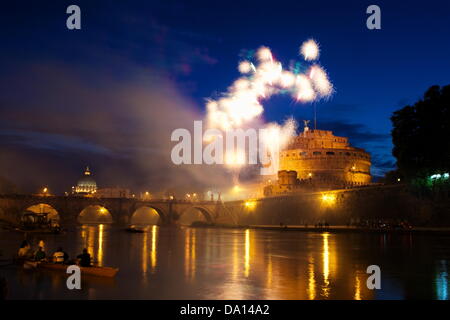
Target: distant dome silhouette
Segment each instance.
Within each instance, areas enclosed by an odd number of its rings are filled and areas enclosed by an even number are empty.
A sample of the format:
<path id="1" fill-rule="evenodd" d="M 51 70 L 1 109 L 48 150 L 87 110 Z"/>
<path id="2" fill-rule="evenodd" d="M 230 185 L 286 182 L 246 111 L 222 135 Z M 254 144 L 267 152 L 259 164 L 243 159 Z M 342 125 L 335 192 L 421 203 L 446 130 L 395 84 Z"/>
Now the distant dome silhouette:
<path id="1" fill-rule="evenodd" d="M 97 186 L 96 182 L 92 177 L 89 167 L 87 167 L 82 178 L 78 180 L 77 185 L 75 188 L 75 193 L 92 193 L 96 192 L 97 188 Z"/>

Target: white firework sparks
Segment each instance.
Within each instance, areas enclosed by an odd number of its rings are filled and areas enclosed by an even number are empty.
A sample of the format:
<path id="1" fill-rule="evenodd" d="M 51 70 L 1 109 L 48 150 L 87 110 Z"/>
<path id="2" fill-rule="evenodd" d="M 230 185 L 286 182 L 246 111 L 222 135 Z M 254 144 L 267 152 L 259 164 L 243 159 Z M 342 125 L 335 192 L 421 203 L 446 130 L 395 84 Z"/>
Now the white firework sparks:
<path id="1" fill-rule="evenodd" d="M 259 62 L 255 65 L 250 61 L 246 60 L 239 62 L 238 69 L 243 76 L 234 81 L 223 96 L 215 100 L 209 100 L 207 104 L 207 119 L 209 128 L 221 129 L 225 131 L 231 129 L 242 128 L 261 116 L 264 110 L 261 101 L 270 97 L 275 94 L 290 93 L 297 102 L 311 102 L 319 98 L 329 97 L 333 91 L 333 86 L 329 80 L 327 73 L 318 64 L 312 65 L 306 74 L 291 70 L 283 70 L 282 64 L 274 59 L 271 50 L 266 47 L 260 47 L 255 55 Z M 295 125 L 293 120 L 281 125 L 272 123 L 263 126 L 277 133 L 280 147 L 295 133 Z M 317 43 L 313 40 L 307 40 L 301 47 L 301 52 L 306 61 L 316 60 L 319 55 L 319 49 Z M 228 162 L 236 166 L 237 155 L 227 155 Z M 273 134 L 267 143 L 274 139 Z"/>
<path id="2" fill-rule="evenodd" d="M 243 61 L 239 64 L 238 68 L 239 72 L 243 74 L 246 74 L 251 72 L 252 70 L 252 64 L 248 61 Z"/>
<path id="3" fill-rule="evenodd" d="M 315 65 L 311 67 L 310 73 L 310 77 L 313 83 L 315 88 L 321 96 L 325 97 L 330 95 L 333 91 L 333 87 L 331 83 L 328 78 L 327 74 L 320 66 L 316 65 Z"/>
<path id="4" fill-rule="evenodd" d="M 307 61 L 317 60 L 319 56 L 319 47 L 317 43 L 313 39 L 309 39 L 311 40 L 306 41 L 302 44 L 300 48 L 300 53 L 305 57 L 303 58 Z"/>

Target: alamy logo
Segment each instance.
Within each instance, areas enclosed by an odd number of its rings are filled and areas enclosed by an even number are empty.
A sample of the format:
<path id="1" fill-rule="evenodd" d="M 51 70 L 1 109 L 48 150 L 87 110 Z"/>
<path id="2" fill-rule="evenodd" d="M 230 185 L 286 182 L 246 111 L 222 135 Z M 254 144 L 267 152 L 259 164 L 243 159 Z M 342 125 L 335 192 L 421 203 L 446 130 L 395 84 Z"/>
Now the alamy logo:
<path id="1" fill-rule="evenodd" d="M 67 18 L 66 23 L 67 28 L 70 30 L 80 30 L 81 28 L 81 10 L 79 6 L 75 5 L 69 5 L 71 6 L 67 7 L 66 13 L 71 15 Z"/>
<path id="2" fill-rule="evenodd" d="M 368 289 L 372 290 L 375 289 L 381 289 L 381 271 L 379 266 L 377 265 L 371 265 L 367 267 L 366 273 L 371 274 L 368 278 L 366 284 Z"/>
<path id="3" fill-rule="evenodd" d="M 381 10 L 379 6 L 377 5 L 371 5 L 367 7 L 366 13 L 371 15 L 367 18 L 366 23 L 366 25 L 369 30 L 380 29 L 381 29 Z"/>
<path id="4" fill-rule="evenodd" d="M 233 166 L 254 165 L 261 164 L 261 175 L 270 175 L 275 174 L 278 167 L 278 160 L 280 144 L 280 133 L 278 128 L 268 128 L 256 130 L 251 128 L 247 129 L 231 129 L 226 131 L 222 131 L 217 129 L 208 129 L 203 133 L 203 125 L 202 121 L 194 121 L 194 133 L 192 136 L 189 130 L 182 128 L 177 129 L 172 132 L 171 139 L 172 142 L 178 142 L 173 148 L 171 152 L 171 159 L 173 163 L 177 165 L 186 164 L 205 164 L 210 165 L 215 164 Z"/>
<path id="5" fill-rule="evenodd" d="M 75 265 L 71 265 L 67 268 L 66 273 L 68 274 L 72 274 L 67 278 L 66 285 L 69 290 L 77 289 L 80 290 L 81 288 L 81 271 L 79 266 Z"/>

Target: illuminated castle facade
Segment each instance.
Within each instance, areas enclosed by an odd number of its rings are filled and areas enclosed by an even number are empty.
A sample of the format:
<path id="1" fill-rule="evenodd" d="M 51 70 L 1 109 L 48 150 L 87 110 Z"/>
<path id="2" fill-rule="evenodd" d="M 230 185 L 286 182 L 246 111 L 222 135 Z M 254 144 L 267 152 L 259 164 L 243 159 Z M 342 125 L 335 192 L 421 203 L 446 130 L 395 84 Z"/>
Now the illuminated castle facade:
<path id="1" fill-rule="evenodd" d="M 371 183 L 371 177 L 370 170 L 371 162 L 370 155 L 362 149 L 350 146 L 348 138 L 334 136 L 331 131 L 319 130 L 310 130 L 305 124 L 305 129 L 301 134 L 294 138 L 286 148 L 280 152 L 280 163 L 277 183 L 268 185 L 264 189 L 264 194 L 267 196 L 287 193 L 298 190 L 305 189 L 336 189 L 367 185 Z"/>

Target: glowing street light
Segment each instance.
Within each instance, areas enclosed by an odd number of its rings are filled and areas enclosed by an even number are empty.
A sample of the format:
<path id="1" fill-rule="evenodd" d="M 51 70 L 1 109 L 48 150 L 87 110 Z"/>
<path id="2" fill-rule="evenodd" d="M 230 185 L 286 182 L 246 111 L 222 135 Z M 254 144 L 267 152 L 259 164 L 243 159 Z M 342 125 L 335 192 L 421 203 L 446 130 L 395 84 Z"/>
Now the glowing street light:
<path id="1" fill-rule="evenodd" d="M 256 208 L 256 204 L 257 204 L 256 200 L 247 200 L 244 204 L 245 208 L 246 208 L 251 211 L 252 211 Z"/>
<path id="2" fill-rule="evenodd" d="M 147 191 L 145 191 L 143 195 L 141 193 L 141 197 L 145 200 L 149 200 L 151 197 L 150 193 Z"/>
<path id="3" fill-rule="evenodd" d="M 42 195 L 44 196 L 48 196 L 49 195 L 49 191 L 48 187 L 44 187 L 42 190 Z"/>
<path id="4" fill-rule="evenodd" d="M 321 199 L 323 204 L 330 205 L 330 206 L 335 204 L 336 200 L 336 195 L 334 194 L 322 194 Z"/>

